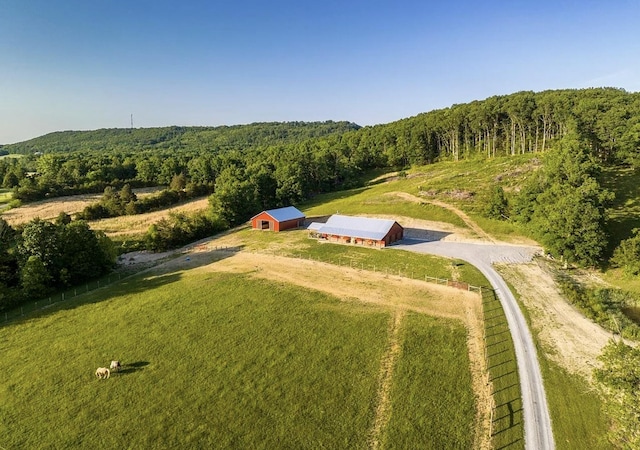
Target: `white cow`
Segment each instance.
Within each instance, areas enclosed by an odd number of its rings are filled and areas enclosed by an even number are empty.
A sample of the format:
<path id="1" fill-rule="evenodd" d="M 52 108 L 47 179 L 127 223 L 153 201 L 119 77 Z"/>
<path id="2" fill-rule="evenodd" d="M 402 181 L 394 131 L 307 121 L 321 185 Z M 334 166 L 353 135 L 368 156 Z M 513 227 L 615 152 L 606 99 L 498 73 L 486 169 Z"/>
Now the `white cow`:
<path id="1" fill-rule="evenodd" d="M 119 372 L 121 368 L 121 364 L 120 361 L 114 360 L 115 361 L 111 361 L 110 368 L 111 371 L 114 371 Z"/>
<path id="2" fill-rule="evenodd" d="M 104 367 L 100 367 L 96 370 L 95 374 L 97 378 L 102 379 L 108 379 L 110 376 L 110 370 Z"/>

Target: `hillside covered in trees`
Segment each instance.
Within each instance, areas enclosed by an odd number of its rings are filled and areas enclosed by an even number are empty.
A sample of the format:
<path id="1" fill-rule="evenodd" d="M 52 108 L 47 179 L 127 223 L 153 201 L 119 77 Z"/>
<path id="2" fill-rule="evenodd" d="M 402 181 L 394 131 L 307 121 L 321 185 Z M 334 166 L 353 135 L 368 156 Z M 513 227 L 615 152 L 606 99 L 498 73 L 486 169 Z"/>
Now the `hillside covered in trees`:
<path id="1" fill-rule="evenodd" d="M 480 156 L 487 157 L 532 152 L 545 152 L 554 140 L 565 135 L 572 128 L 578 128 L 588 141 L 592 151 L 602 162 L 635 161 L 640 140 L 640 94 L 613 88 L 555 90 L 536 93 L 527 91 L 475 101 L 428 112 L 387 124 L 362 128 L 354 123 L 332 121 L 312 123 L 297 122 L 271 123 L 215 127 L 176 127 L 56 132 L 24 142 L 4 146 L 3 150 L 13 153 L 99 151 L 183 150 L 192 152 L 230 150 L 245 150 L 273 145 L 294 144 L 305 140 L 339 142 L 346 156 L 368 166 L 399 166 L 428 163 L 444 158 L 456 159 Z"/>
<path id="2" fill-rule="evenodd" d="M 506 194 L 497 186 L 486 214 L 498 220 L 518 221 L 529 228 L 551 253 L 571 263 L 597 265 L 607 257 L 608 240 L 606 208 L 613 195 L 601 187 L 600 173 L 604 167 L 622 165 L 635 169 L 640 163 L 640 94 L 612 88 L 515 93 L 428 112 L 387 124 L 363 127 L 347 122 L 314 122 L 260 123 L 227 127 L 175 127 L 140 129 L 120 129 L 53 133 L 25 142 L 6 146 L 2 149 L 25 157 L 0 159 L 0 178 L 4 187 L 14 189 L 14 198 L 22 201 L 129 187 L 166 185 L 179 194 L 165 195 L 163 203 L 210 193 L 215 226 L 239 224 L 261 209 L 298 203 L 319 193 L 354 187 L 362 174 L 373 169 L 392 170 L 447 160 L 488 159 L 520 154 L 545 154 L 545 166 L 515 191 Z M 88 212 L 85 218 L 134 213 L 147 208 L 128 201 L 120 210 L 109 202 Z"/>

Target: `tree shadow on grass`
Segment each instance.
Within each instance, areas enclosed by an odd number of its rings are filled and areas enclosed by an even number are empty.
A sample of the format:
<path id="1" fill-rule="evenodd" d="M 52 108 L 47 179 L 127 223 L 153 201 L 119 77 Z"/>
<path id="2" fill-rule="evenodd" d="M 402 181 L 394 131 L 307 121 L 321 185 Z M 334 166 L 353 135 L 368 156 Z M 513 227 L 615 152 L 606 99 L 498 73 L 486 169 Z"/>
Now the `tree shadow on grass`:
<path id="1" fill-rule="evenodd" d="M 181 254 L 169 261 L 162 263 L 161 266 L 148 269 L 115 282 L 87 292 L 78 292 L 70 291 L 64 296 L 65 300 L 61 301 L 55 301 L 49 304 L 44 300 L 34 303 L 26 304 L 7 314 L 4 322 L 0 322 L 0 327 L 19 325 L 30 320 L 43 317 L 56 312 L 66 310 L 71 310 L 84 305 L 101 302 L 118 296 L 135 294 L 140 293 L 179 281 L 182 276 L 181 271 L 210 264 L 232 256 L 242 250 L 243 246 L 214 248 L 203 251 L 197 251 L 187 254 Z"/>

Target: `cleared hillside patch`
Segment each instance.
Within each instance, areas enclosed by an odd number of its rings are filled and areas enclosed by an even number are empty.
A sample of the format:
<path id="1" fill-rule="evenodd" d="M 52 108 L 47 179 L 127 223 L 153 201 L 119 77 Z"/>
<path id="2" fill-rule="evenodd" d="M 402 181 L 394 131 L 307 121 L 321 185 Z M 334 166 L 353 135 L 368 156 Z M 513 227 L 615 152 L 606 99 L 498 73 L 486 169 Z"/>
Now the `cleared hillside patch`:
<path id="1" fill-rule="evenodd" d="M 140 238 L 148 229 L 153 224 L 168 216 L 172 213 L 191 213 L 205 210 L 208 206 L 208 198 L 201 198 L 189 201 L 176 206 L 149 213 L 108 218 L 90 222 L 92 228 L 98 230 L 105 232 L 109 237 L 120 239 L 129 237 L 134 238 Z"/>
<path id="2" fill-rule="evenodd" d="M 365 214 L 403 216 L 433 221 L 449 223 L 458 227 L 464 228 L 465 224 L 458 216 L 443 208 L 434 205 L 420 204 L 392 195 L 386 195 L 390 192 L 411 189 L 405 181 L 400 180 L 369 187 L 319 195 L 309 202 L 300 206 L 309 217 L 328 215 L 338 212 L 342 214 L 354 215 Z"/>
<path id="3" fill-rule="evenodd" d="M 86 207 L 99 201 L 103 194 L 83 194 L 71 196 L 60 197 L 29 203 L 2 213 L 2 217 L 13 226 L 28 222 L 35 218 L 39 218 L 43 220 L 53 220 L 62 212 L 72 215 L 81 211 Z M 134 192 L 141 198 L 152 195 L 158 192 L 161 188 L 154 187 L 148 188 L 134 189 Z"/>

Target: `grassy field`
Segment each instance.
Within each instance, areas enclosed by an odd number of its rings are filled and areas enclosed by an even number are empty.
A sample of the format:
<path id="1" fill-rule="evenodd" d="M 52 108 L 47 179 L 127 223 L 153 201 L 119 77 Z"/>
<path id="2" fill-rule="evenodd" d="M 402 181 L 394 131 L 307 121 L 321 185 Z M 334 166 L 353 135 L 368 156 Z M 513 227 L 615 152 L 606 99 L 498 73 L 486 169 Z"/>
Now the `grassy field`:
<path id="1" fill-rule="evenodd" d="M 375 408 L 378 373 L 387 342 L 390 311 L 379 307 L 342 303 L 326 295 L 278 283 L 254 280 L 244 276 L 181 272 L 146 278 L 139 277 L 51 308 L 43 316 L 0 327 L 0 352 L 9 363 L 0 384 L 0 437 L 11 436 L 0 448 L 65 447 L 98 445 L 146 448 L 187 447 L 197 444 L 247 448 L 365 448 Z M 469 448 L 473 433 L 473 407 L 469 413 L 470 386 L 466 377 L 469 363 L 464 342 L 464 328 L 449 321 L 409 313 L 403 326 L 402 351 L 392 389 L 392 416 L 381 438 L 385 448 Z M 300 207 L 309 216 L 335 213 L 389 215 L 444 222 L 466 229 L 465 223 L 451 210 L 397 196 L 398 191 L 459 206 L 494 236 L 502 239 L 525 234 L 515 225 L 482 218 L 478 200 L 498 181 L 508 193 L 540 165 L 534 155 L 484 162 L 442 163 L 410 170 L 407 177 L 344 192 L 322 195 Z M 277 234 L 242 230 L 229 234 L 227 243 L 244 250 L 321 261 L 342 266 L 415 278 L 438 277 L 484 286 L 488 283 L 475 268 L 463 262 L 387 249 L 381 250 L 318 243 L 301 230 Z M 488 364 L 495 400 L 492 430 L 494 448 L 518 449 L 524 446 L 521 401 L 513 346 L 499 301 L 486 290 L 483 301 Z M 558 448 L 607 448 L 599 438 L 607 427 L 599 400 L 581 378 L 568 374 L 551 361 L 541 360 Z M 615 204 L 613 229 L 619 238 L 637 222 L 635 175 L 626 172 L 607 175 L 610 180 L 621 179 Z M 126 370 L 107 381 L 96 381 L 92 371 L 115 358 L 123 359 Z M 132 223 L 113 223 L 109 233 L 130 236 Z M 631 283 L 640 293 L 640 282 Z M 617 277 L 614 270 L 604 276 Z"/>
<path id="2" fill-rule="evenodd" d="M 608 226 L 611 239 L 609 249 L 610 253 L 623 240 L 630 237 L 634 228 L 640 228 L 640 174 L 629 168 L 609 168 L 603 172 L 603 186 L 615 193 L 615 198 L 607 212 L 609 219 Z"/>
<path id="3" fill-rule="evenodd" d="M 195 272 L 176 272 L 155 276 L 139 276 L 46 310 L 42 315 L 0 327 L 0 350 L 7 364 L 0 382 L 0 445 L 4 448 L 68 448 L 72 447 L 185 448 L 196 446 L 227 448 L 364 448 L 374 412 L 380 362 L 387 343 L 390 313 L 382 308 L 341 302 L 317 292 L 236 275 Z M 431 320 L 411 319 L 408 331 L 425 327 L 430 351 L 416 357 L 416 342 L 407 339 L 407 351 L 400 356 L 401 373 L 412 373 L 412 379 L 399 383 L 392 395 L 393 405 L 408 404 L 407 411 L 412 411 L 410 398 L 417 384 L 429 391 L 434 377 L 449 381 L 452 374 L 468 373 L 463 327 Z M 431 425 L 433 448 L 460 448 L 461 436 L 450 434 L 449 430 L 469 430 L 474 416 L 471 388 L 464 377 L 454 383 L 445 382 L 447 401 L 419 404 L 422 416 L 439 418 Z M 123 360 L 123 371 L 107 380 L 97 380 L 92 371 L 115 358 Z M 402 426 L 392 436 L 401 435 L 405 442 L 420 442 L 425 437 L 414 434 L 410 414 L 393 419 Z M 440 384 L 430 394 L 437 399 Z"/>
<path id="4" fill-rule="evenodd" d="M 595 450 L 604 450 L 611 447 L 606 438 L 610 421 L 603 410 L 603 401 L 598 394 L 592 384 L 580 375 L 568 372 L 550 357 L 556 350 L 545 345 L 538 335 L 543 331 L 532 325 L 531 313 L 524 305 L 517 290 L 508 282 L 511 290 L 517 298 L 526 320 L 536 342 L 538 357 L 545 385 L 545 390 L 551 416 L 556 448 L 560 450 L 569 450 L 587 448 L 591 448 Z"/>
<path id="5" fill-rule="evenodd" d="M 544 352 L 539 352 L 539 359 L 545 383 L 545 388 L 550 409 L 557 450 L 568 450 L 588 448 L 595 450 L 603 450 L 610 449 L 611 445 L 606 438 L 609 425 L 609 420 L 603 410 L 603 403 L 598 395 L 583 378 L 577 375 L 571 374 L 544 356 Z"/>
<path id="6" fill-rule="evenodd" d="M 422 315 L 409 314 L 403 327 L 402 347 L 402 357 L 397 366 L 392 389 L 392 414 L 382 441 L 384 449 L 468 449 L 472 447 L 474 432 L 474 401 L 473 394 L 468 388 L 471 382 L 469 371 L 455 369 L 469 366 L 468 353 L 458 351 L 466 346 L 466 329 L 453 321 L 448 328 L 442 321 Z M 429 410 L 435 411 L 435 414 L 424 413 Z"/>

